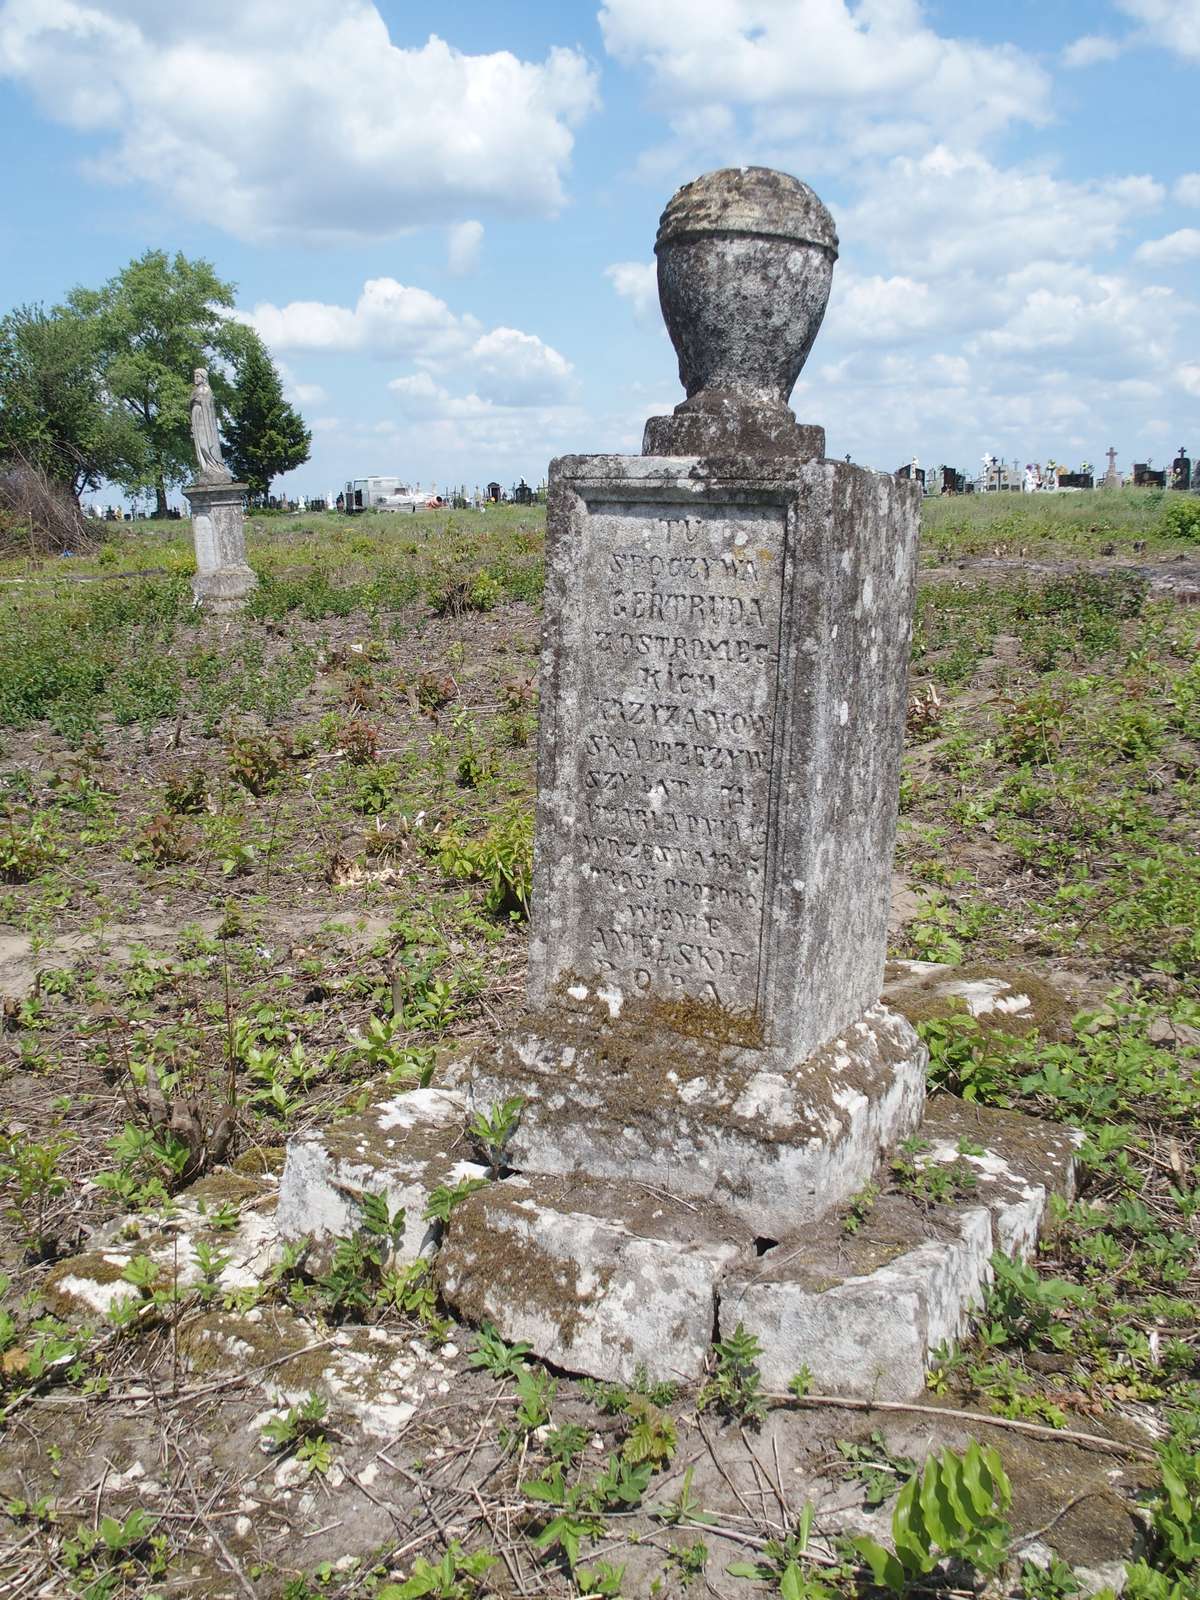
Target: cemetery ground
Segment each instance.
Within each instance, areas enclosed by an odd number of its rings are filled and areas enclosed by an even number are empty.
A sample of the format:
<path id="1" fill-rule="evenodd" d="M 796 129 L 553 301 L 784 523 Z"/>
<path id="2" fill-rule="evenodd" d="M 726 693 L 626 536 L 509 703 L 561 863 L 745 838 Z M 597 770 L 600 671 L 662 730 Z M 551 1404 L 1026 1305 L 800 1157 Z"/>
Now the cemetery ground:
<path id="1" fill-rule="evenodd" d="M 890 992 L 930 1045 L 930 1084 L 986 1106 L 1019 1108 L 1081 1129 L 1079 1194 L 1057 1204 L 1035 1271 L 1001 1263 L 976 1335 L 945 1355 L 922 1401 L 889 1407 L 823 1400 L 799 1372 L 789 1394 L 764 1394 L 746 1344 L 717 1346 L 703 1387 L 604 1385 L 550 1372 L 483 1329 L 450 1325 L 423 1270 L 388 1265 L 390 1218 L 365 1201 L 363 1229 L 323 1272 L 272 1246 L 270 1216 L 287 1137 L 436 1078 L 448 1041 L 496 1039 L 521 1006 L 530 864 L 542 536 L 539 508 L 389 516 L 254 519 L 247 544 L 261 581 L 244 619 L 196 622 L 187 524 L 137 524 L 76 559 L 0 564 L 0 1269 L 0 1591 L 11 1595 L 155 1596 L 783 1595 L 1012 1593 L 1047 1600 L 1128 1577 L 1127 1592 L 1155 1600 L 1199 1594 L 1200 1526 L 1200 989 L 1200 500 L 1125 491 L 1054 497 L 991 496 L 926 504 L 898 853 Z M 928 1173 L 905 1147 L 840 1218 L 848 1241 L 885 1189 L 907 1196 L 915 1232 L 973 1183 L 967 1143 L 957 1164 Z M 456 1190 L 436 1195 L 431 1222 L 451 1225 Z M 478 1158 L 501 1160 L 496 1134 L 480 1128 Z M 895 1527 L 901 1560 L 850 1536 L 887 1541 Z M 922 1494 L 901 1490 L 928 1457 Z"/>

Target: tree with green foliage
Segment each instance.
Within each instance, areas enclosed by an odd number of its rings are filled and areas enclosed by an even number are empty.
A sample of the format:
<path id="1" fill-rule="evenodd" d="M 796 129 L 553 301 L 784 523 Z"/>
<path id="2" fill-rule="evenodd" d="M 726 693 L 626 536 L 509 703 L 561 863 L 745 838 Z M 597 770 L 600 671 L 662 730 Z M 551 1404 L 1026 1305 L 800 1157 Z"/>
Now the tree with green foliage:
<path id="1" fill-rule="evenodd" d="M 0 460 L 35 469 L 75 498 L 106 480 L 124 481 L 144 469 L 142 441 L 132 420 L 106 390 L 101 375 L 97 328 L 93 321 L 69 311 L 46 312 L 42 307 L 22 306 L 0 319 Z"/>
<path id="2" fill-rule="evenodd" d="M 115 477 L 128 492 L 154 488 L 157 516 L 167 514 L 167 485 L 185 483 L 195 474 L 189 407 L 194 368 L 207 366 L 219 412 L 227 410 L 233 390 L 225 369 L 238 367 L 257 335 L 228 315 L 234 304 L 234 286 L 221 280 L 210 263 L 152 250 L 135 260 L 98 290 L 77 288 L 69 295 L 67 310 L 91 324 L 103 388 L 133 423 L 144 447 L 139 461 Z"/>
<path id="3" fill-rule="evenodd" d="M 249 342 L 237 370 L 229 416 L 224 431 L 229 466 L 236 478 L 248 484 L 253 499 L 266 501 L 272 478 L 303 464 L 309 457 L 312 436 L 297 411 L 284 399 L 279 375 L 262 342 L 255 337 Z"/>

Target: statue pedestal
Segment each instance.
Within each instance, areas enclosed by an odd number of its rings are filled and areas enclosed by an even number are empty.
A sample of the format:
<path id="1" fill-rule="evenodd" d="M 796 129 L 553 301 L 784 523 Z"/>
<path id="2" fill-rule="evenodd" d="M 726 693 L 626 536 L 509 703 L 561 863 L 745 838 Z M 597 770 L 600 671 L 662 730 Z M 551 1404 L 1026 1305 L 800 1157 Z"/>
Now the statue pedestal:
<path id="1" fill-rule="evenodd" d="M 257 584 L 257 577 L 246 562 L 243 501 L 247 485 L 227 480 L 214 483 L 196 482 L 183 489 L 191 509 L 197 570 L 192 589 L 196 603 L 218 611 L 236 610 Z"/>

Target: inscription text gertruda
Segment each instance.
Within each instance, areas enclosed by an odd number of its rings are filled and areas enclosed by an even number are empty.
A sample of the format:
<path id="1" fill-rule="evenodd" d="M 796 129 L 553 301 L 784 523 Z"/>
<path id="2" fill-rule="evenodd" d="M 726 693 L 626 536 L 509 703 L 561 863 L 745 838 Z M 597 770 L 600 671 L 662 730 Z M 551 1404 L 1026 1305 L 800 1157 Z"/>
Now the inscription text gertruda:
<path id="1" fill-rule="evenodd" d="M 579 587 L 590 603 L 577 619 L 578 638 L 564 642 L 581 687 L 575 728 L 560 730 L 570 738 L 576 813 L 559 833 L 563 871 L 573 874 L 580 891 L 574 949 L 564 952 L 563 968 L 630 997 L 698 1001 L 744 1018 L 761 1016 L 764 908 L 767 888 L 772 756 L 778 701 L 785 516 L 782 506 L 592 502 L 587 508 Z"/>

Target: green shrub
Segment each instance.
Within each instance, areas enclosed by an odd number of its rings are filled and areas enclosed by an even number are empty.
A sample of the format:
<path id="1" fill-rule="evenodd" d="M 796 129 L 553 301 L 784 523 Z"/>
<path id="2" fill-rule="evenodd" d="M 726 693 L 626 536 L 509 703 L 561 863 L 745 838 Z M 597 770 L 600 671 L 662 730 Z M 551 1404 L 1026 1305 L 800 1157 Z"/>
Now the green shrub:
<path id="1" fill-rule="evenodd" d="M 532 877 L 532 817 L 524 810 L 514 809 L 477 840 L 464 839 L 458 831 L 447 830 L 438 853 L 438 864 L 449 877 L 486 883 L 485 906 L 495 915 L 519 921 L 529 917 Z"/>
<path id="2" fill-rule="evenodd" d="M 1162 535 L 1170 538 L 1188 540 L 1200 540 L 1200 496 L 1180 494 L 1168 501 L 1162 513 L 1158 530 Z"/>

